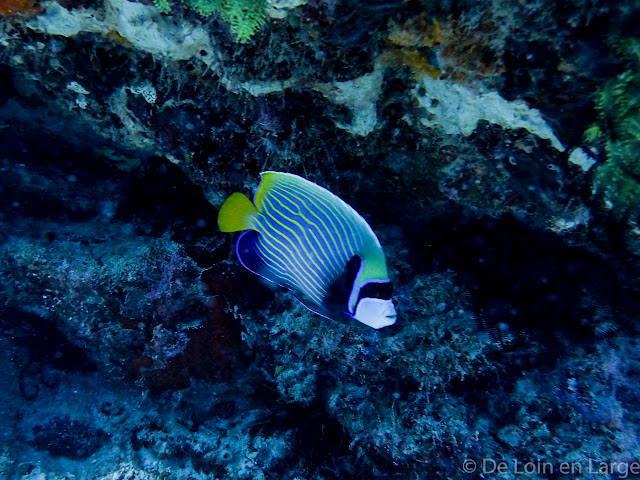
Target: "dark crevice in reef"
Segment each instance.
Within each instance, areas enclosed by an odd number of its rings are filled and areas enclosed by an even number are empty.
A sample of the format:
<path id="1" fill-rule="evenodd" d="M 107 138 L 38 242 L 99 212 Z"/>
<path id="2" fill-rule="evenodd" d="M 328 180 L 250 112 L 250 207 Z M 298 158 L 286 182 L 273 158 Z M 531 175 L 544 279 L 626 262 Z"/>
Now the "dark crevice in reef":
<path id="1" fill-rule="evenodd" d="M 134 222 L 144 235 L 159 236 L 171 230 L 173 240 L 184 243 L 187 248 L 201 239 L 211 238 L 218 229 L 215 222 L 216 211 L 204 196 L 199 186 L 193 184 L 180 168 L 160 158 L 139 159 L 132 156 L 131 162 L 140 162 L 130 171 L 129 165 L 121 169 L 124 156 L 113 159 L 98 155 L 81 142 L 73 144 L 56 132 L 40 130 L 36 124 L 30 124 L 27 117 L 11 122 L 11 128 L 0 128 L 0 156 L 17 159 L 24 168 L 17 168 L 10 162 L 0 182 L 7 187 L 1 193 L 5 205 L 13 206 L 12 214 L 21 217 L 84 222 L 102 213 L 100 209 L 110 200 L 117 207 L 109 221 Z M 211 264 L 204 252 L 200 252 L 201 261 L 206 265 Z M 0 119 L 11 114 L 11 108 L 0 113 Z M 55 189 L 47 188 L 49 183 L 58 185 Z M 84 132 L 81 136 L 86 139 L 88 134 Z"/>
<path id="2" fill-rule="evenodd" d="M 180 168 L 163 160 L 158 159 L 147 161 L 144 170 L 138 170 L 132 173 L 123 189 L 124 199 L 118 207 L 116 218 L 127 221 L 135 219 L 145 225 L 153 236 L 160 235 L 175 223 L 175 233 L 173 241 L 191 243 L 196 239 L 213 236 L 217 233 L 216 211 L 206 199 L 199 188 L 189 181 Z"/>
<path id="3" fill-rule="evenodd" d="M 21 364 L 26 373 L 32 374 L 46 366 L 66 372 L 79 371 L 85 372 L 94 371 L 96 366 L 89 358 L 84 350 L 70 343 L 64 334 L 51 322 L 37 315 L 7 308 L 0 316 L 0 325 L 13 343 L 23 351 L 27 360 Z"/>
<path id="4" fill-rule="evenodd" d="M 510 217 L 497 218 L 487 217 L 478 218 L 459 212 L 440 217 L 424 225 L 415 226 L 410 238 L 413 268 L 418 272 L 454 271 L 458 281 L 465 285 L 475 308 L 483 317 L 491 319 L 492 326 L 501 325 L 516 331 L 526 330 L 539 332 L 550 339 L 555 332 L 566 332 L 576 340 L 588 340 L 598 338 L 597 326 L 583 320 L 603 300 L 627 313 L 640 311 L 640 303 L 633 297 L 625 280 L 630 274 L 618 271 L 607 257 L 592 253 L 583 248 L 568 246 L 562 238 L 551 233 L 532 229 Z M 620 314 L 613 319 L 628 317 Z"/>
<path id="5" fill-rule="evenodd" d="M 291 403 L 284 403 L 276 385 L 271 383 L 262 383 L 255 387 L 250 399 L 261 405 L 269 405 L 271 413 L 267 421 L 261 422 L 252 427 L 251 433 L 255 435 L 264 435 L 271 436 L 280 432 L 290 431 L 294 432 L 292 443 L 294 450 L 292 454 L 326 474 L 323 478 L 339 480 L 357 478 L 348 472 L 346 465 L 354 462 L 354 454 L 350 448 L 353 438 L 337 419 L 326 413 L 324 400 L 318 399 L 306 407 Z M 279 468 L 285 465 L 275 465 L 268 473 L 277 476 L 283 473 Z M 234 408 L 231 415 L 236 413 Z"/>
<path id="6" fill-rule="evenodd" d="M 278 413 L 277 424 L 278 428 L 289 429 L 294 429 L 296 433 L 295 444 L 298 452 L 297 454 L 326 475 L 324 478 L 339 480 L 357 477 L 349 475 L 346 465 L 353 462 L 353 453 L 350 449 L 350 445 L 353 439 L 338 421 L 325 413 L 322 404 L 317 404 L 305 409 L 295 405 L 289 405 Z"/>
<path id="7" fill-rule="evenodd" d="M 2 106 L 7 100 L 15 95 L 15 91 L 13 81 L 13 76 L 10 67 L 6 65 L 0 64 L 0 106 Z"/>

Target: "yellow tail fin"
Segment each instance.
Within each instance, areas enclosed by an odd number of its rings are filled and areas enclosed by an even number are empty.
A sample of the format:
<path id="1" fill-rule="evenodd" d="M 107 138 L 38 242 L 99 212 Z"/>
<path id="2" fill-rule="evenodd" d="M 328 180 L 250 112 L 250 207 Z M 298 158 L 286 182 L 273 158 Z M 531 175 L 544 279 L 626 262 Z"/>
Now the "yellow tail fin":
<path id="1" fill-rule="evenodd" d="M 236 192 L 229 196 L 223 204 L 218 215 L 218 223 L 219 229 L 223 232 L 233 232 L 251 229 L 250 220 L 254 215 L 259 214 L 256 208 L 253 204 L 244 194 Z"/>

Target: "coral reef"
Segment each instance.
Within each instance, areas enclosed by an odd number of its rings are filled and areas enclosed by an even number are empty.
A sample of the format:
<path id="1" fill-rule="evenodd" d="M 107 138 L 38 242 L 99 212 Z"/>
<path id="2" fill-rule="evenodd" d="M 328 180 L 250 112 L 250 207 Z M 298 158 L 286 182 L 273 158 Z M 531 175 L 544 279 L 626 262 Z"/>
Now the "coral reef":
<path id="1" fill-rule="evenodd" d="M 279 392 L 290 402 L 325 409 L 343 425 L 351 439 L 350 446 L 360 458 L 367 452 L 375 458 L 385 458 L 387 463 L 376 466 L 381 470 L 391 468 L 391 462 L 406 468 L 419 456 L 427 458 L 456 443 L 466 445 L 472 441 L 474 422 L 462 408 L 461 400 L 449 392 L 450 385 L 494 375 L 493 368 L 489 360 L 495 347 L 488 335 L 478 335 L 473 315 L 464 305 L 465 294 L 446 276 L 434 275 L 430 277 L 419 277 L 398 292 L 398 313 L 407 325 L 395 334 L 383 336 L 361 329 L 343 329 L 322 318 L 315 318 L 300 307 L 295 307 L 284 315 L 269 311 L 261 312 L 257 318 L 248 318 L 243 322 L 247 331 L 244 337 L 250 346 L 255 348 L 265 375 L 278 386 Z M 269 350 L 256 348 L 268 331 L 275 338 Z M 455 423 L 440 424 L 439 417 L 457 417 Z"/>
<path id="2" fill-rule="evenodd" d="M 122 368 L 121 356 L 124 351 L 134 352 L 145 336 L 145 330 L 150 329 L 157 334 L 157 324 L 166 329 L 174 329 L 177 321 L 186 326 L 197 325 L 203 321 L 205 313 L 202 294 L 198 290 L 198 271 L 191 265 L 183 263 L 186 259 L 175 252 L 176 245 L 159 241 L 134 246 L 130 237 L 118 250 L 112 242 L 86 249 L 82 245 L 82 237 L 72 240 L 58 236 L 54 242 L 9 238 L 3 248 L 3 276 L 11 272 L 11 281 L 4 285 L 3 292 L 15 307 L 29 305 L 28 312 L 55 322 L 75 345 L 100 353 L 100 358 L 94 358 L 104 368 Z M 153 334 L 153 345 L 164 355 L 176 355 L 170 334 L 164 340 Z M 105 230 L 104 235 L 114 238 L 123 234 L 122 229 L 114 231 Z"/>
<path id="3" fill-rule="evenodd" d="M 151 389 L 188 387 L 190 377 L 223 378 L 236 369 L 240 360 L 239 334 L 223 304 L 210 296 L 227 294 L 231 299 L 235 298 L 221 281 L 209 281 L 208 296 L 201 278 L 202 270 L 184 251 L 184 247 L 165 236 L 142 231 L 139 218 L 124 219 L 128 203 L 135 204 L 139 213 L 138 195 L 144 195 L 144 184 L 139 182 L 129 196 L 123 194 L 123 184 L 113 179 L 102 186 L 107 197 L 94 199 L 95 190 L 85 184 L 78 171 L 56 186 L 57 195 L 66 190 L 69 196 L 50 210 L 47 171 L 49 167 L 30 164 L 20 171 L 12 170 L 13 180 L 24 187 L 21 196 L 11 207 L 26 216 L 22 222 L 5 225 L 0 272 L 7 279 L 0 288 L 7 301 L 4 308 L 13 308 L 14 315 L 39 326 L 52 325 L 50 336 L 61 334 L 70 344 L 91 354 L 87 360 L 102 370 L 143 379 Z M 58 217 L 40 221 L 38 216 L 55 212 Z M 22 382 L 24 391 L 30 390 L 31 375 Z M 149 206 L 155 211 L 159 205 L 151 202 Z M 214 374 L 208 370 L 212 365 L 217 365 Z M 189 196 L 180 199 L 188 204 Z"/>
<path id="4" fill-rule="evenodd" d="M 106 437 L 105 432 L 90 425 L 83 424 L 76 420 L 56 417 L 48 423 L 44 425 L 38 425 L 34 428 L 33 437 L 33 443 L 36 448 L 47 450 L 51 455 L 68 457 L 74 459 L 79 459 L 88 457 L 97 451 L 106 441 Z"/>

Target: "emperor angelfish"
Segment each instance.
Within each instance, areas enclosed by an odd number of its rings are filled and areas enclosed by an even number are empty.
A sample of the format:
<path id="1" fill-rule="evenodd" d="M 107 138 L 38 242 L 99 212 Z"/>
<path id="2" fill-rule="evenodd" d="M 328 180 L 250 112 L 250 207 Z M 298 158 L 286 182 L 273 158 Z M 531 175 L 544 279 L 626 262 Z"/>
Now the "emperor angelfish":
<path id="1" fill-rule="evenodd" d="M 242 193 L 234 193 L 223 203 L 218 216 L 218 225 L 222 232 L 245 231 L 236 242 L 236 253 L 242 265 L 250 271 L 272 282 L 291 290 L 299 301 L 315 313 L 336 320 L 356 320 L 375 329 L 395 324 L 397 314 L 391 297 L 392 287 L 381 245 L 368 223 L 350 206 L 328 190 L 294 174 L 269 171 L 261 173 L 261 182 L 252 202 Z"/>

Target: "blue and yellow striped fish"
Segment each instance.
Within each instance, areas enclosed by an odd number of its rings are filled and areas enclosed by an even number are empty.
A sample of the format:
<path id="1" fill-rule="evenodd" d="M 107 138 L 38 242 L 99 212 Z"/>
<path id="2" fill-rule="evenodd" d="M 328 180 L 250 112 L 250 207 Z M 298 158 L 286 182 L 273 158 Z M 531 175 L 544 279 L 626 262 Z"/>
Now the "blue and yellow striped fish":
<path id="1" fill-rule="evenodd" d="M 234 193 L 223 203 L 218 216 L 218 225 L 222 232 L 246 231 L 239 237 L 236 246 L 237 255 L 244 267 L 270 281 L 290 289 L 305 306 L 316 313 L 335 320 L 354 319 L 376 329 L 395 324 L 396 312 L 391 296 L 391 285 L 383 252 L 377 237 L 364 219 L 351 207 L 329 191 L 307 180 L 293 174 L 268 171 L 261 174 L 262 179 L 252 204 L 244 194 Z"/>

